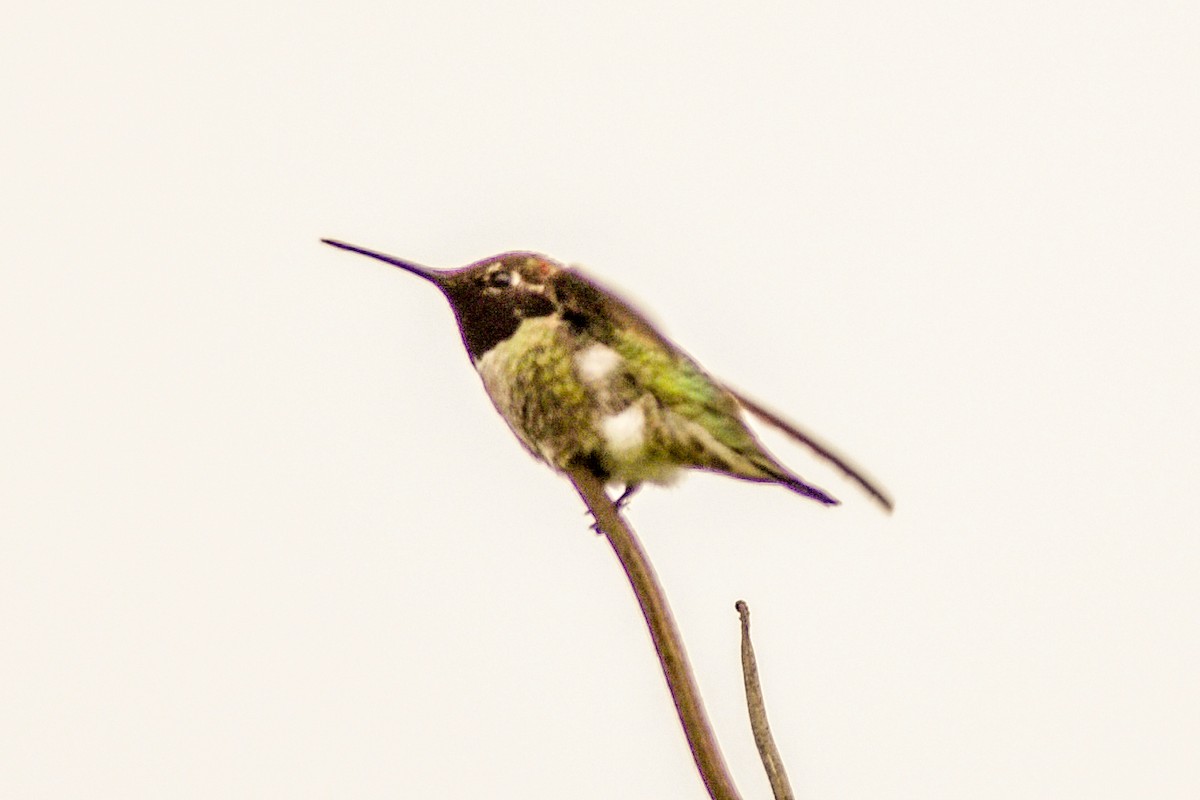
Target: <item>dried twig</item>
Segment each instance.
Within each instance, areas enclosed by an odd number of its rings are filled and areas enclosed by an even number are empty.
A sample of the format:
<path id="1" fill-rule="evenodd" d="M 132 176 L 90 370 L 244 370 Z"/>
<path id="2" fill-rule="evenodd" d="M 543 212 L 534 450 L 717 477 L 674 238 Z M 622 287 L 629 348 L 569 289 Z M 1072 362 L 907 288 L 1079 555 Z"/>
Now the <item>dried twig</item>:
<path id="1" fill-rule="evenodd" d="M 677 628 L 671 615 L 665 596 L 649 562 L 636 537 L 605 492 L 603 483 L 587 469 L 569 471 L 569 477 L 594 517 L 598 530 L 607 537 L 625 571 L 641 607 L 656 649 L 686 737 L 702 779 L 713 800 L 740 800 L 712 731 Z"/>
<path id="2" fill-rule="evenodd" d="M 772 737 L 767 719 L 754 653 L 749 631 L 749 609 L 744 601 L 739 600 L 735 605 L 741 619 L 741 655 L 748 710 L 754 739 L 776 800 L 794 800 L 794 796 L 780 755 Z"/>

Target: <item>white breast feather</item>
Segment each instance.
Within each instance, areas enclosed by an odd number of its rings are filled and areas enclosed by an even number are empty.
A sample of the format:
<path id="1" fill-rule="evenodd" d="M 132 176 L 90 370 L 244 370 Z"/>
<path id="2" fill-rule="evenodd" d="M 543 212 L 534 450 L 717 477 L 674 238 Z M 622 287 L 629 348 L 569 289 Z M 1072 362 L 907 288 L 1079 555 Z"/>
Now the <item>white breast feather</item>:
<path id="1" fill-rule="evenodd" d="M 614 350 L 600 343 L 594 343 L 579 351 L 575 356 L 575 366 L 580 379 L 585 383 L 593 384 L 602 382 L 621 362 L 621 356 Z"/>
<path id="2" fill-rule="evenodd" d="M 601 432 L 610 450 L 617 452 L 626 452 L 639 449 L 644 443 L 645 415 L 640 405 L 635 404 L 630 406 L 623 411 L 619 413 L 603 417 L 601 421 Z"/>

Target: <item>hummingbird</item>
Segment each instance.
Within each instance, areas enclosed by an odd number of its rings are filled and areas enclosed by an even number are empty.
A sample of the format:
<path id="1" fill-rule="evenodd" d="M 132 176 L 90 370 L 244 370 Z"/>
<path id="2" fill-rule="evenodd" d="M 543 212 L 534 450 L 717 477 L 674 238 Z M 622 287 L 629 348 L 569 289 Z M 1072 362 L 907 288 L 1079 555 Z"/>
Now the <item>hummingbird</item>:
<path id="1" fill-rule="evenodd" d="M 466 350 L 494 406 L 523 446 L 535 457 L 561 473 L 582 466 L 606 483 L 625 485 L 616 505 L 622 506 L 643 483 L 669 485 L 686 469 L 706 470 L 753 482 L 777 484 L 828 507 L 840 502 L 786 468 L 763 445 L 743 420 L 743 409 L 790 436 L 836 466 L 890 512 L 893 501 L 858 470 L 820 442 L 770 410 L 714 379 L 624 300 L 580 271 L 535 252 L 509 252 L 486 258 L 458 269 L 440 270 L 336 240 L 322 239 L 323 243 L 385 262 L 429 281 L 442 292 L 454 312 Z"/>

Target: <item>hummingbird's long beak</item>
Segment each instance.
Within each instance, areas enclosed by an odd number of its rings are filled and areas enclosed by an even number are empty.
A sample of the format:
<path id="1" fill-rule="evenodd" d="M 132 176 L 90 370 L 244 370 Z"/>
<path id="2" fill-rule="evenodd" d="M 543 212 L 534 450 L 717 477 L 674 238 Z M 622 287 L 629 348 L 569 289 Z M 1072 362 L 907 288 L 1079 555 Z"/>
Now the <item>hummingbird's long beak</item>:
<path id="1" fill-rule="evenodd" d="M 378 252 L 363 248 L 339 241 L 330 239 L 321 239 L 321 242 L 341 249 L 360 254 L 379 260 L 397 267 L 426 279 L 441 287 L 445 282 L 444 272 Z"/>

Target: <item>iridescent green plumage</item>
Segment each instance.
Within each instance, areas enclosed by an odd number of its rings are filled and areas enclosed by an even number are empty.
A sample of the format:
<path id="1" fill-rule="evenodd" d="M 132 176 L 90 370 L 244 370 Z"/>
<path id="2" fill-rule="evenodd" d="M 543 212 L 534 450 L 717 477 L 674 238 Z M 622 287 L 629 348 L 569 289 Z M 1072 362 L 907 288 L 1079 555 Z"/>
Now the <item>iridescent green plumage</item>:
<path id="1" fill-rule="evenodd" d="M 721 385 L 621 299 L 573 269 L 533 253 L 506 253 L 455 271 L 437 271 L 328 239 L 328 244 L 383 260 L 430 280 L 442 290 L 454 310 L 465 345 L 497 410 L 530 453 L 562 472 L 581 465 L 607 481 L 624 483 L 628 492 L 643 482 L 668 483 L 684 468 L 709 470 L 752 481 L 777 483 L 827 505 L 838 501 L 800 479 L 770 455 L 742 420 L 743 405 L 834 461 L 889 508 L 889 500 L 845 463 L 792 426 Z"/>

